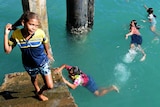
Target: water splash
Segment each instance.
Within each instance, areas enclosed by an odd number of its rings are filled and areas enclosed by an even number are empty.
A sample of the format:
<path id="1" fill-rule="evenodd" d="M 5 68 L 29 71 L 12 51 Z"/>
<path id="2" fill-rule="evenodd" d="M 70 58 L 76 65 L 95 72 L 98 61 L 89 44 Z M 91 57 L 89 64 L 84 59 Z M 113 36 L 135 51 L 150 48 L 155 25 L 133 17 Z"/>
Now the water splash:
<path id="1" fill-rule="evenodd" d="M 133 61 L 135 58 L 137 54 L 136 50 L 132 49 L 130 49 L 128 53 L 127 52 L 123 58 L 123 60 L 125 63 L 129 63 L 133 62 Z"/>
<path id="2" fill-rule="evenodd" d="M 117 84 L 122 85 L 126 83 L 129 78 L 131 74 L 130 71 L 125 64 L 121 63 L 119 63 L 115 66 L 114 70 L 114 72 L 115 70 L 114 75 L 116 79 Z"/>
<path id="3" fill-rule="evenodd" d="M 151 42 L 154 44 L 159 44 L 159 40 L 160 41 L 158 37 L 155 37 Z"/>

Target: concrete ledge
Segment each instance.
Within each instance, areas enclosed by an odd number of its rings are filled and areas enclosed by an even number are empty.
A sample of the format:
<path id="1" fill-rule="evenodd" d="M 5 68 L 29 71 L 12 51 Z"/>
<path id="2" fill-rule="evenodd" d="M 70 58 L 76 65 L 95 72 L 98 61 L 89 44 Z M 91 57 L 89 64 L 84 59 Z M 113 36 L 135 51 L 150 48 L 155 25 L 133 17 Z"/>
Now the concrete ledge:
<path id="1" fill-rule="evenodd" d="M 5 75 L 4 83 L 0 86 L 0 107 L 77 107 L 77 105 L 75 103 L 74 99 L 70 93 L 67 86 L 62 82 L 61 75 L 59 74 L 55 74 L 53 73 L 54 69 L 52 69 L 52 73 L 54 84 L 54 88 L 43 93 L 50 99 L 47 101 L 39 101 L 37 97 L 36 99 L 34 92 L 34 88 L 30 80 L 30 78 L 26 72 L 19 72 Z M 43 84 L 43 82 L 41 77 L 39 74 L 39 85 L 42 86 Z"/>

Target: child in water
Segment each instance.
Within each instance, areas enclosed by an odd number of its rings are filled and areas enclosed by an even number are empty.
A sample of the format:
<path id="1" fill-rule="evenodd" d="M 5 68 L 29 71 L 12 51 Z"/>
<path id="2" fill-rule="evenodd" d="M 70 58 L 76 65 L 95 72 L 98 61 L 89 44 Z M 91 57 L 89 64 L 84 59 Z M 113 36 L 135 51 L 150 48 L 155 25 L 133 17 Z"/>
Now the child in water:
<path id="1" fill-rule="evenodd" d="M 33 12 L 27 12 L 23 14 L 20 21 L 23 26 L 23 28 L 21 29 L 17 29 L 14 31 L 13 31 L 12 35 L 9 40 L 8 37 L 11 30 L 15 28 L 17 26 L 12 27 L 12 24 L 8 23 L 5 28 L 4 37 L 4 50 L 8 55 L 17 44 L 20 48 L 22 53 L 22 62 L 25 69 L 27 71 L 31 78 L 31 81 L 40 100 L 45 101 L 49 99 L 47 97 L 43 95 L 43 93 L 45 90 L 53 88 L 53 82 L 49 65 L 49 60 L 52 61 L 54 60 L 49 50 L 49 47 L 48 40 L 44 32 L 44 31 L 39 28 L 40 24 L 40 22 L 39 18 L 37 14 Z M 44 85 L 42 88 L 39 87 L 38 82 L 38 74 L 40 73 L 43 79 L 45 84 Z M 19 25 L 20 25 L 20 23 L 16 24 Z"/>
<path id="2" fill-rule="evenodd" d="M 148 14 L 148 18 L 150 23 L 151 23 L 151 27 L 150 28 L 152 32 L 155 32 L 156 28 L 156 23 L 157 25 L 156 19 L 156 15 L 152 12 L 154 12 L 153 9 L 154 8 L 148 8 L 145 4 L 144 7 L 146 10 Z"/>
<path id="3" fill-rule="evenodd" d="M 141 47 L 142 42 L 142 38 L 140 33 L 139 30 L 140 28 L 137 24 L 136 20 L 132 20 L 130 24 L 130 32 L 125 35 L 125 37 L 127 40 L 130 35 L 131 37 L 131 41 L 130 48 L 131 50 L 135 50 L 136 46 L 134 45 L 137 45 L 139 50 L 140 50 L 143 55 L 143 56 L 140 60 L 140 61 L 144 61 L 146 57 L 146 55 L 144 51 Z"/>
<path id="4" fill-rule="evenodd" d="M 70 88 L 75 89 L 80 85 L 84 86 L 86 88 L 97 96 L 102 96 L 106 94 L 111 91 L 114 91 L 119 92 L 118 88 L 114 85 L 113 85 L 108 88 L 103 88 L 99 89 L 96 84 L 93 78 L 90 76 L 81 71 L 77 66 L 71 66 L 64 64 L 63 65 L 55 70 L 55 72 L 62 72 L 63 69 L 66 69 L 67 70 L 69 75 L 68 75 L 70 79 L 71 79 L 73 83 L 72 83 L 68 81 L 62 76 L 62 78 L 65 84 L 67 84 Z"/>

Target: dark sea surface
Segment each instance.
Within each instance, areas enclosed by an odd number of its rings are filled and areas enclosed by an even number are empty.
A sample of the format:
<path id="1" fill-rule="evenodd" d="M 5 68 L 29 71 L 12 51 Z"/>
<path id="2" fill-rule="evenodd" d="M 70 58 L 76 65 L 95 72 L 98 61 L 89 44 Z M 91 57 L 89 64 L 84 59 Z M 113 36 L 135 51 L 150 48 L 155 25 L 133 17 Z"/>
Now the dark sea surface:
<path id="1" fill-rule="evenodd" d="M 75 100 L 79 107 L 160 107 L 160 91 L 160 83 L 159 85 L 160 77 L 160 45 L 159 41 L 154 41 L 154 33 L 151 32 L 149 27 L 151 23 L 147 22 L 142 22 L 143 19 L 147 20 L 147 15 L 146 11 L 143 6 L 145 4 L 149 7 L 154 7 L 154 12 L 157 17 L 157 32 L 160 31 L 159 21 L 160 23 L 160 2 L 157 0 L 95 0 L 95 10 L 94 23 L 93 30 L 89 32 L 86 36 L 84 34 L 83 38 L 73 38 L 69 36 L 66 31 L 66 0 L 47 0 L 47 3 L 50 39 L 54 57 L 56 61 L 52 65 L 52 67 L 56 67 L 61 65 L 65 63 L 71 65 L 75 65 L 79 66 L 81 70 L 92 76 L 100 87 L 107 87 L 113 84 L 117 85 L 120 89 L 120 93 L 112 92 L 104 96 L 100 97 L 96 97 L 91 93 L 83 87 L 79 87 L 75 90 L 70 90 Z M 0 40 L 0 67 L 1 69 L 0 82 L 2 85 L 5 74 L 24 71 L 24 69 L 22 65 L 20 48 L 17 47 L 8 55 L 4 53 L 3 48 L 3 38 L 4 26 L 8 23 L 13 23 L 21 16 L 22 12 L 21 0 L 0 0 L 0 29 L 1 33 Z M 132 57 L 128 56 L 130 53 L 128 53 L 130 41 L 130 37 L 127 41 L 124 37 L 127 32 L 128 34 L 129 28 L 129 24 L 132 19 L 136 19 L 138 23 L 141 27 L 140 31 L 143 38 L 143 42 L 142 47 L 147 55 L 146 60 L 142 62 L 139 61 L 142 56 L 140 52 L 135 53 L 137 54 L 131 53 Z M 67 78 L 65 69 L 63 75 Z"/>

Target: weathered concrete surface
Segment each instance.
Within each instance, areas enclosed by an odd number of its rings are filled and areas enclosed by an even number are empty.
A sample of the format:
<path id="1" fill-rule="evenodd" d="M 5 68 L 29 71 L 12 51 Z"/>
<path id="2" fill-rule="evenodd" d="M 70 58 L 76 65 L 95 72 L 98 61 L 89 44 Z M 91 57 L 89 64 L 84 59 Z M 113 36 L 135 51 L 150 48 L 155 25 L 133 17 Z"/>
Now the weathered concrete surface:
<path id="1" fill-rule="evenodd" d="M 54 69 L 52 69 L 52 73 L 54 84 L 54 88 L 51 90 L 45 91 L 44 94 L 50 99 L 47 101 L 39 101 L 37 97 L 36 99 L 34 92 L 34 88 L 30 80 L 30 78 L 26 72 L 20 72 L 11 74 L 7 74 L 5 77 L 4 83 L 0 86 L 0 107 L 77 107 L 77 106 L 74 101 L 74 99 L 71 95 L 69 91 L 67 86 L 62 82 L 61 75 L 59 74 L 55 74 L 53 73 Z M 38 77 L 40 77 L 39 82 L 40 80 L 39 85 L 42 86 L 43 84 L 43 82 L 41 76 Z"/>

